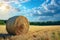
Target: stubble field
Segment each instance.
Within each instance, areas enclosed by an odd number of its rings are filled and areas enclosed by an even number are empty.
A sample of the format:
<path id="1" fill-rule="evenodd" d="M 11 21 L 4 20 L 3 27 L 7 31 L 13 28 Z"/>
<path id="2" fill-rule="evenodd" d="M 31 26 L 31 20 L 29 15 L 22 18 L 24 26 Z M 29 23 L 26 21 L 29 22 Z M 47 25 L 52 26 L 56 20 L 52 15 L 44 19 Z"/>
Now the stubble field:
<path id="1" fill-rule="evenodd" d="M 19 35 L 17 35 L 13 36 L 15 35 L 9 35 L 6 30 L 6 25 L 0 25 L 0 40 L 60 40 L 60 25 L 56 25 L 48 26 L 38 26 L 30 25 L 30 26 L 29 30 L 27 34 Z"/>

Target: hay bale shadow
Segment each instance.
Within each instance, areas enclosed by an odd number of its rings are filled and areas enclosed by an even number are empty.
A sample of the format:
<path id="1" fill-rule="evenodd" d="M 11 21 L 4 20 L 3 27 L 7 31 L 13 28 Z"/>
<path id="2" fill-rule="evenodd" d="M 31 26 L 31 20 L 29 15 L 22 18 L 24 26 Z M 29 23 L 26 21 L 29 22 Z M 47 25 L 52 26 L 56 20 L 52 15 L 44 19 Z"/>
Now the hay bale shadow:
<path id="1" fill-rule="evenodd" d="M 10 37 L 15 35 L 11 34 L 0 34 L 0 38 L 7 39 L 5 38 L 10 38 Z"/>

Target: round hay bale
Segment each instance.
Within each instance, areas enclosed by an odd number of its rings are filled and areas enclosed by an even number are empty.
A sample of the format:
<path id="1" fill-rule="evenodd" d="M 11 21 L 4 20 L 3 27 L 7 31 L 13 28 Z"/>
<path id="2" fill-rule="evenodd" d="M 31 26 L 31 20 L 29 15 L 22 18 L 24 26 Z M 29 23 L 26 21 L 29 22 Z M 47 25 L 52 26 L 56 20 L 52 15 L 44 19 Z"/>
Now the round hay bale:
<path id="1" fill-rule="evenodd" d="M 11 34 L 18 35 L 27 33 L 29 29 L 29 23 L 26 17 L 22 16 L 17 16 L 13 17 L 9 19 L 8 20 L 6 24 L 6 28 L 8 33 Z"/>

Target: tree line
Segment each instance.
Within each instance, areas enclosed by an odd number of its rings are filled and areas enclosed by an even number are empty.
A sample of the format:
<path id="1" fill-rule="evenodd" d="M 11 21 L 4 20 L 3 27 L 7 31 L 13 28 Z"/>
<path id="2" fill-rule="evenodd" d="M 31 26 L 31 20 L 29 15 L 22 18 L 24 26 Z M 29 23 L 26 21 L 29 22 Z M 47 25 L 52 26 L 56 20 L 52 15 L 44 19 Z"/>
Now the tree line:
<path id="1" fill-rule="evenodd" d="M 60 25 L 60 21 L 48 21 L 46 22 L 30 22 L 30 25 Z"/>
<path id="2" fill-rule="evenodd" d="M 30 25 L 60 25 L 60 21 L 48 21 L 46 22 L 30 22 Z M 0 25 L 5 25 L 7 21 L 8 20 L 0 20 Z"/>

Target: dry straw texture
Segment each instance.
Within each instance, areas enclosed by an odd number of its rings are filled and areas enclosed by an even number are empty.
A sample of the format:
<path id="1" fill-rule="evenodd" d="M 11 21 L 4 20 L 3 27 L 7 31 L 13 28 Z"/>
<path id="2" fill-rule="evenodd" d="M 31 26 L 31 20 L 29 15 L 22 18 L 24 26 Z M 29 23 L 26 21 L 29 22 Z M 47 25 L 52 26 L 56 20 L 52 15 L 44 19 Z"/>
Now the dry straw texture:
<path id="1" fill-rule="evenodd" d="M 3 32 L 4 34 L 0 34 L 0 40 L 60 40 L 60 25 L 59 26 L 58 25 L 55 25 L 55 26 L 32 26 L 30 25 L 29 27 L 30 27 L 28 33 L 22 35 L 15 35 L 15 36 L 9 34 L 5 34 L 6 33 L 6 30 L 5 29 L 6 26 L 4 26 L 4 27 L 3 26 L 0 26 L 0 29 L 1 29 L 1 27 L 3 27 L 2 30 L 4 30 L 4 32 Z M 0 30 L 1 31 L 1 30 Z"/>
<path id="2" fill-rule="evenodd" d="M 26 17 L 22 16 L 16 16 L 11 18 L 7 21 L 6 28 L 9 34 L 13 34 L 18 35 L 27 33 L 29 29 L 29 23 Z"/>

